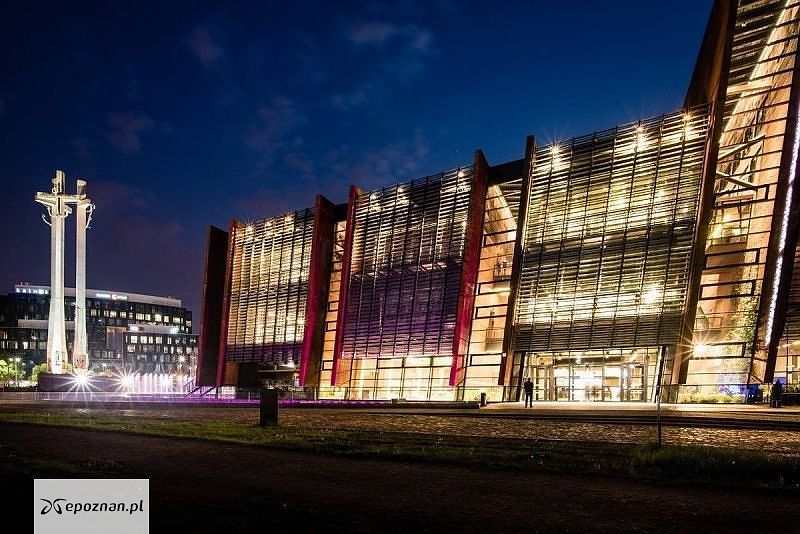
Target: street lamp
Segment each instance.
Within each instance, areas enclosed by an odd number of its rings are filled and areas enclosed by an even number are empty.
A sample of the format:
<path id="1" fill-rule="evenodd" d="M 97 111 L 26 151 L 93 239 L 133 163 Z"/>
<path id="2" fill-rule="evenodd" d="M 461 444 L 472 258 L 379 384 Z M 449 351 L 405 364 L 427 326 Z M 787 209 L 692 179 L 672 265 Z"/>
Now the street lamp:
<path id="1" fill-rule="evenodd" d="M 14 360 L 15 365 L 15 369 L 16 385 L 18 389 L 19 387 L 19 363 L 22 359 L 20 357 L 16 357 L 12 360 Z"/>

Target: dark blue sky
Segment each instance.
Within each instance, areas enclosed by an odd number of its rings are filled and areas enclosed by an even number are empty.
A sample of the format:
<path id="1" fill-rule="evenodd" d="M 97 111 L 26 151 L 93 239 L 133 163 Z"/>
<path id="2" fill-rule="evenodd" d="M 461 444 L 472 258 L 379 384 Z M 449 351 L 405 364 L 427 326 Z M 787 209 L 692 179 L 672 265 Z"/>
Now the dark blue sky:
<path id="1" fill-rule="evenodd" d="M 471 162 L 473 150 L 482 148 L 492 164 L 520 158 L 529 132 L 542 141 L 563 139 L 680 108 L 710 9 L 711 0 L 459 2 L 443 0 L 430 2 L 360 3 L 328 2 L 56 2 L 4 8 L 0 28 L 0 177 L 2 185 L 0 291 L 10 290 L 15 280 L 49 283 L 49 232 L 33 199 L 35 191 L 47 189 L 55 168 L 66 170 L 72 192 L 76 176 L 85 176 L 97 208 L 88 244 L 89 287 L 178 296 L 199 315 L 205 226 L 226 226 L 231 217 L 253 220 L 312 205 L 316 192 L 343 203 L 349 183 L 370 187 L 419 177 Z"/>

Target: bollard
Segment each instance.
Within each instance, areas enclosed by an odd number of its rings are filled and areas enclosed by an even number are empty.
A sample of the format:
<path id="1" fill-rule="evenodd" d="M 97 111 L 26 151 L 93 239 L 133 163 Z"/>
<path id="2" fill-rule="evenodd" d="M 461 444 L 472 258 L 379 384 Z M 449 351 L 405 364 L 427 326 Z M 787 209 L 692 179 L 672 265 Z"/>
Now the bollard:
<path id="1" fill-rule="evenodd" d="M 268 426 L 277 425 L 278 421 L 278 390 L 267 388 L 261 388 L 260 405 L 260 426 Z"/>
<path id="2" fill-rule="evenodd" d="M 487 395 L 485 392 L 481 392 L 480 395 L 480 406 L 483 407 L 487 406 Z"/>

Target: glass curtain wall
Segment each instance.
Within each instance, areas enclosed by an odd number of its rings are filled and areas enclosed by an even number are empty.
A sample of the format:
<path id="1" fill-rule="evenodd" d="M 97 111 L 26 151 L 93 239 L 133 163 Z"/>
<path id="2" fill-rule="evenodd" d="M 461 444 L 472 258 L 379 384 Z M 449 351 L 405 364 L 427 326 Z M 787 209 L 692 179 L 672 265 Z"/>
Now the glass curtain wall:
<path id="1" fill-rule="evenodd" d="M 325 316 L 325 330 L 320 370 L 319 391 L 320 398 L 346 399 L 347 395 L 347 387 L 330 386 L 333 366 L 337 319 L 339 306 L 346 226 L 346 221 L 341 221 L 336 224 L 333 248 L 331 275 L 328 291 L 327 308 Z M 340 376 L 349 378 L 350 366 L 350 360 L 340 361 Z"/>
<path id="2" fill-rule="evenodd" d="M 502 401 L 503 387 L 496 385 L 500 369 L 511 281 L 511 274 L 520 204 L 522 180 L 518 179 L 488 187 L 483 228 L 483 235 L 467 366 L 463 387 L 465 400 L 478 400 L 482 392 L 486 393 L 489 401 Z"/>
<path id="3" fill-rule="evenodd" d="M 781 380 L 795 392 L 800 392 L 800 246 L 798 246 L 795 253 L 792 282 L 790 288 L 787 317 L 778 352 L 775 378 Z"/>
<path id="4" fill-rule="evenodd" d="M 799 1 L 780 1 L 741 2 L 738 8 L 715 182 L 712 224 L 708 236 L 693 338 L 693 351 L 680 401 L 695 395 L 723 395 L 730 400 L 741 400 L 746 384 L 763 380 L 766 353 L 763 339 L 758 339 L 757 330 L 762 299 L 773 299 L 774 295 L 763 294 L 765 270 L 787 122 L 787 114 L 797 46 Z M 768 327 L 773 309 L 770 305 L 765 317 L 761 317 Z"/>
<path id="5" fill-rule="evenodd" d="M 312 208 L 253 223 L 236 225 L 231 236 L 232 242 L 231 280 L 226 358 L 227 362 L 244 363 L 250 362 L 295 364 L 299 362 L 304 332 L 314 213 Z"/>
<path id="6" fill-rule="evenodd" d="M 339 371 L 351 399 L 401 398 L 454 400 L 456 389 L 448 386 L 452 357 L 455 317 L 462 271 L 462 260 L 471 186 L 472 168 L 465 167 L 438 175 L 365 193 L 358 198 L 355 216 L 354 237 L 345 324 L 343 331 L 343 353 Z"/>
<path id="7" fill-rule="evenodd" d="M 568 399 L 597 398 L 608 400 L 637 400 L 647 396 L 645 377 L 653 377 L 653 355 L 665 346 L 671 358 L 678 339 L 685 306 L 689 267 L 708 126 L 708 105 L 537 148 L 533 164 L 514 326 L 514 371 L 519 381 L 531 367 L 551 365 L 554 373 L 569 369 Z M 611 386 L 611 367 L 632 364 L 643 381 L 631 394 L 619 395 L 623 377 L 616 370 L 618 386 Z M 602 377 L 595 385 L 600 393 L 575 393 L 575 370 Z M 552 385 L 546 395 L 557 401 L 563 384 Z"/>

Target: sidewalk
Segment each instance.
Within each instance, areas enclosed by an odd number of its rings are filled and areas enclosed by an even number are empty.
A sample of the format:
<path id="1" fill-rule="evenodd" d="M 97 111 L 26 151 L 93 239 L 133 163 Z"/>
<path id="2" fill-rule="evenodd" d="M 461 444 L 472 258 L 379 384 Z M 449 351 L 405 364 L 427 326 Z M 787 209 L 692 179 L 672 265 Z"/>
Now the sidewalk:
<path id="1" fill-rule="evenodd" d="M 617 403 L 611 402 L 548 402 L 542 401 L 534 402 L 533 408 L 524 408 L 524 402 L 518 402 L 492 403 L 481 409 L 494 413 L 505 413 L 534 412 L 552 414 L 564 413 L 575 414 L 618 415 L 656 415 L 656 403 L 636 402 Z M 661 403 L 662 414 L 691 416 L 691 415 L 743 417 L 775 417 L 795 419 L 800 420 L 800 407 L 796 406 L 780 408 L 771 408 L 767 405 L 725 404 L 673 404 Z"/>

